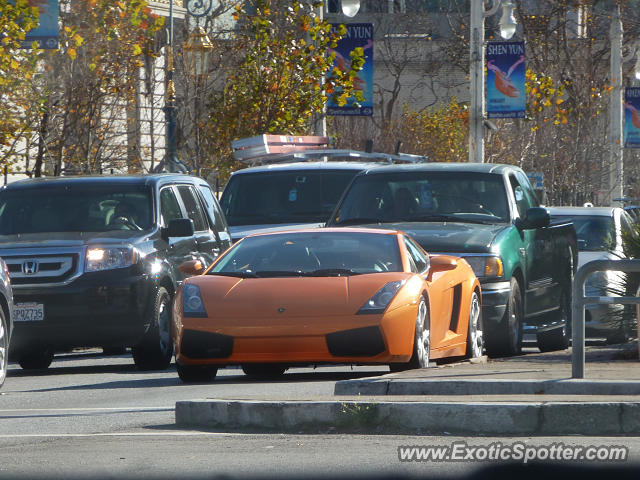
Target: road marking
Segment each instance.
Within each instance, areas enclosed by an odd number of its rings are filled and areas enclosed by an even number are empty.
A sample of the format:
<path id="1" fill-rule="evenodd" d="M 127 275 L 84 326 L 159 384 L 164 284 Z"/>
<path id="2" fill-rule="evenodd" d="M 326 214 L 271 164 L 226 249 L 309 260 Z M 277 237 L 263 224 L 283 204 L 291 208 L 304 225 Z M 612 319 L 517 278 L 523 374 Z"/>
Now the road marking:
<path id="1" fill-rule="evenodd" d="M 90 411 L 127 411 L 131 412 L 142 411 L 166 411 L 175 410 L 175 406 L 163 406 L 161 407 L 96 407 L 92 408 L 88 407 L 68 408 L 47 408 L 19 409 L 0 409 L 0 414 L 4 413 L 27 412 L 72 412 L 77 411 L 81 412 Z"/>
<path id="2" fill-rule="evenodd" d="M 191 436 L 246 436 L 246 433 L 222 432 L 177 431 L 177 432 L 165 431 L 167 432 L 124 432 L 86 433 L 51 433 L 29 434 L 0 434 L 0 439 L 38 438 L 49 438 L 54 437 L 67 438 L 102 437 L 150 437 Z M 253 436 L 261 434 L 250 434 Z"/>

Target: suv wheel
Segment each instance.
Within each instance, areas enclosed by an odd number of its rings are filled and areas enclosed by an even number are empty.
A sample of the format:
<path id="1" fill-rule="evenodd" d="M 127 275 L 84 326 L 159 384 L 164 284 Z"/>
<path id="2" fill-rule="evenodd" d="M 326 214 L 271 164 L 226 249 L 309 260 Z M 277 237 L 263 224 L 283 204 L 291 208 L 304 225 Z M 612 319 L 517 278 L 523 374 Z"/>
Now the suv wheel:
<path id="1" fill-rule="evenodd" d="M 8 362 L 9 338 L 9 332 L 7 322 L 3 313 L 2 309 L 0 307 L 0 387 L 2 386 L 5 380 L 7 372 Z"/>
<path id="2" fill-rule="evenodd" d="M 569 295 L 563 291 L 560 301 L 560 307 L 557 314 L 556 321 L 562 325 L 554 329 L 537 333 L 537 341 L 538 347 L 541 352 L 564 350 L 569 347 L 571 338 L 571 303 Z"/>
<path id="3" fill-rule="evenodd" d="M 27 350 L 23 350 L 20 354 L 18 362 L 23 369 L 28 370 L 32 370 L 47 369 L 50 365 L 54 357 L 54 352 L 52 347 L 43 345 L 38 345 Z"/>
<path id="4" fill-rule="evenodd" d="M 159 287 L 156 293 L 153 306 L 150 312 L 150 327 L 141 342 L 136 345 L 132 348 L 132 356 L 137 367 L 141 370 L 166 370 L 170 365 L 173 352 L 173 346 L 171 336 L 171 297 L 167 290 L 163 287 Z"/>

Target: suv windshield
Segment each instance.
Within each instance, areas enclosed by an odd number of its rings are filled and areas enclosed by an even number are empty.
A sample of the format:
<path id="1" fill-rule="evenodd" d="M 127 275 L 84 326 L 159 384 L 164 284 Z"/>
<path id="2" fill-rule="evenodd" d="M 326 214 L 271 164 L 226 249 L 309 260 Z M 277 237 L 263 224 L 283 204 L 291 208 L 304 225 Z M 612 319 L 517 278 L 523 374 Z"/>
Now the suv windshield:
<path id="1" fill-rule="evenodd" d="M 496 223 L 509 221 L 509 210 L 502 175 L 459 172 L 411 172 L 363 175 L 357 178 L 349 189 L 335 216 L 334 225 L 411 221 L 438 222 L 446 221 L 461 222 Z"/>
<path id="2" fill-rule="evenodd" d="M 271 172 L 259 172 L 248 174 L 239 174 L 232 177 L 225 189 L 220 203 L 230 226 L 275 224 L 298 223 L 317 223 L 326 222 L 344 190 L 353 177 L 357 174 L 359 170 L 306 170 Z"/>
<path id="3" fill-rule="evenodd" d="M 97 183 L 79 182 L 75 184 L 66 184 L 63 188 L 44 185 L 40 187 L 21 190 L 6 190 L 0 193 L 0 235 L 7 235 L 52 232 L 103 232 L 115 230 L 146 230 L 152 226 L 152 197 L 149 187 L 141 185 L 128 185 L 111 183 L 107 185 Z"/>

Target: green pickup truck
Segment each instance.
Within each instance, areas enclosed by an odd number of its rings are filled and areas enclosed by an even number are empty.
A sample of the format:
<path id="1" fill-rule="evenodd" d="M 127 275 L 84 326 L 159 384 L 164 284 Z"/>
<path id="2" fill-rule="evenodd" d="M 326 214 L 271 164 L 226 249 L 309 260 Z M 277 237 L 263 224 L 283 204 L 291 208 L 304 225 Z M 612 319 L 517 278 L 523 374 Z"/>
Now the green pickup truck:
<path id="1" fill-rule="evenodd" d="M 375 226 L 401 230 L 411 235 L 430 254 L 446 253 L 462 257 L 471 265 L 482 286 L 483 337 L 487 354 L 494 357 L 515 355 L 521 353 L 523 333 L 535 333 L 541 351 L 565 349 L 570 339 L 571 286 L 577 263 L 577 245 L 575 231 L 571 223 L 551 224 L 548 212 L 540 206 L 534 191 L 526 175 L 520 168 L 508 165 L 461 163 L 432 163 L 414 165 L 396 165 L 371 168 L 357 175 L 344 193 L 326 226 Z"/>

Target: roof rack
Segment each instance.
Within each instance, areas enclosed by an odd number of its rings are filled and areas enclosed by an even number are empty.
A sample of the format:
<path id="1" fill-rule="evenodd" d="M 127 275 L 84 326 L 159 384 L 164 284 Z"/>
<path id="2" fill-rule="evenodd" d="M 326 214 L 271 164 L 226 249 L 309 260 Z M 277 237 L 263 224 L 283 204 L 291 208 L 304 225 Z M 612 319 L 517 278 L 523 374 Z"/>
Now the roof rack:
<path id="1" fill-rule="evenodd" d="M 274 135 L 261 135 L 232 142 L 233 155 L 236 160 L 253 165 L 277 163 L 313 161 L 329 161 L 350 160 L 392 163 L 412 163 L 429 162 L 428 157 L 401 153 L 395 154 L 376 152 L 367 152 L 348 149 L 337 149 L 329 148 L 329 138 L 321 136 L 296 136 Z"/>

